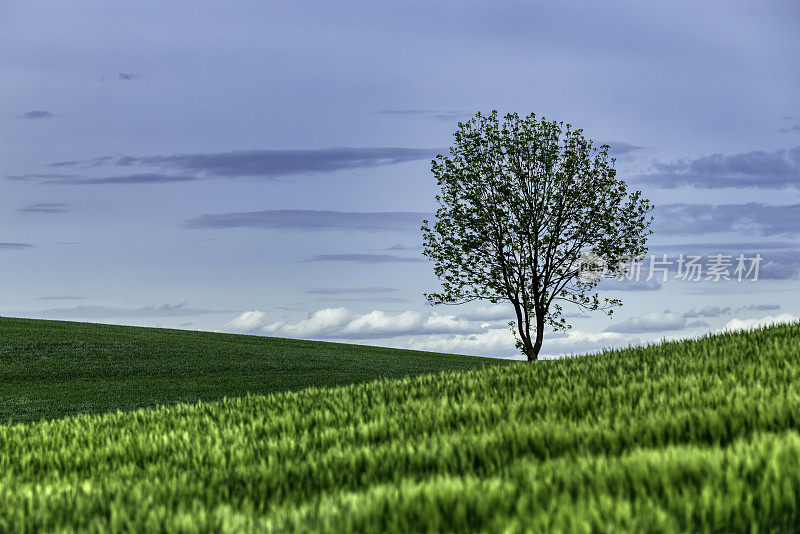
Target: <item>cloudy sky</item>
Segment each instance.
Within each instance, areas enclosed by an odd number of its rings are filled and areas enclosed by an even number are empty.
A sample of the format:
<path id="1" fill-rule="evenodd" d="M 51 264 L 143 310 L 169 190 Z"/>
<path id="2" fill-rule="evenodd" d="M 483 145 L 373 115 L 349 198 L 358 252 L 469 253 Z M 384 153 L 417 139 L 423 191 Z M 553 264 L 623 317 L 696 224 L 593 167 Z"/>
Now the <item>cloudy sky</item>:
<path id="1" fill-rule="evenodd" d="M 651 252 L 672 262 L 665 273 L 643 264 L 641 279 L 606 283 L 605 294 L 626 302 L 613 320 L 571 312 L 572 332 L 546 337 L 543 353 L 556 356 L 800 317 L 800 3 L 787 2 L 345 2 L 51 2 L 23 0 L 0 2 L 0 314 L 325 339 L 496 356 L 514 356 L 507 307 L 482 304 L 431 308 L 421 294 L 438 288 L 431 266 L 420 254 L 420 220 L 435 210 L 430 158 L 450 145 L 457 122 L 479 111 L 534 113 L 581 127 L 588 138 L 611 144 L 620 174 L 657 204 Z M 677 276 L 677 258 L 697 254 L 706 270 L 713 255 L 735 258 L 762 256 L 758 278 L 690 281 Z"/>

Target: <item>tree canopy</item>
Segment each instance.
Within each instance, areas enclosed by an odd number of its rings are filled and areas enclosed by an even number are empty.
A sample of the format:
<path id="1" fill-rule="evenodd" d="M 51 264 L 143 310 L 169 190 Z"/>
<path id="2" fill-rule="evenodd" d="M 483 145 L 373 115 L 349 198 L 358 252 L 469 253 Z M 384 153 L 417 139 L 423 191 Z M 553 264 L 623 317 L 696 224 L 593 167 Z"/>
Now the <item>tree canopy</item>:
<path id="1" fill-rule="evenodd" d="M 476 300 L 507 301 L 513 305 L 515 317 L 510 323 L 520 350 L 531 360 L 538 359 L 546 324 L 556 331 L 569 328 L 561 305 L 567 302 L 583 310 L 601 310 L 609 314 L 622 302 L 617 299 L 600 298 L 596 290 L 600 279 L 624 273 L 626 261 L 644 256 L 652 219 L 650 202 L 638 191 L 629 192 L 626 183 L 618 177 L 607 144 L 596 147 L 571 125 L 512 113 L 500 118 L 495 110 L 489 116 L 478 113 L 466 123 L 459 123 L 449 156 L 438 155 L 432 162 L 432 172 L 440 189 L 435 222 L 423 221 L 424 254 L 434 262 L 434 271 L 441 283 L 441 291 L 425 295 L 431 304 L 459 304 Z"/>

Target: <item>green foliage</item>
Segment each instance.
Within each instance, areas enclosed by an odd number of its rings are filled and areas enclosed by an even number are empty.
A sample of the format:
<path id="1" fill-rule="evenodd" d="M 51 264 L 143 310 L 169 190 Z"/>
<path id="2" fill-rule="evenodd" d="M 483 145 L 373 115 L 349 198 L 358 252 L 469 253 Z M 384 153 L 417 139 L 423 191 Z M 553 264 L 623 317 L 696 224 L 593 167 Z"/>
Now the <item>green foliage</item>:
<path id="1" fill-rule="evenodd" d="M 5 318 L 0 320 L 0 421 L 22 421 L 57 417 L 82 412 L 100 412 L 164 404 L 278 392 L 312 386 L 323 387 L 448 370 L 460 370 L 505 363 L 493 359 L 345 344 L 189 331 Z"/>
<path id="2" fill-rule="evenodd" d="M 597 356 L 428 375 L 195 404 L 0 426 L 0 531 L 72 530 L 219 531 L 317 531 L 700 532 L 746 532 L 796 529 L 800 514 L 800 325 L 796 324 L 749 332 L 607 352 Z"/>
<path id="3" fill-rule="evenodd" d="M 440 155 L 432 163 L 432 172 L 441 191 L 436 197 L 439 206 L 434 224 L 423 221 L 424 254 L 434 261 L 434 271 L 441 281 L 443 291 L 425 295 L 432 304 L 457 304 L 476 300 L 509 301 L 515 309 L 518 345 L 530 360 L 537 358 L 546 324 L 557 330 L 570 328 L 562 314 L 561 303 L 570 303 L 586 310 L 603 310 L 610 314 L 621 302 L 617 299 L 600 299 L 596 291 L 598 280 L 579 277 L 587 254 L 607 267 L 606 276 L 615 276 L 622 271 L 624 262 L 645 254 L 652 207 L 639 191 L 629 192 L 624 181 L 618 178 L 606 144 L 597 149 L 582 134 L 582 130 L 557 122 L 509 113 L 500 122 L 496 110 L 487 117 L 479 113 L 466 123 L 460 123 L 449 157 Z"/>

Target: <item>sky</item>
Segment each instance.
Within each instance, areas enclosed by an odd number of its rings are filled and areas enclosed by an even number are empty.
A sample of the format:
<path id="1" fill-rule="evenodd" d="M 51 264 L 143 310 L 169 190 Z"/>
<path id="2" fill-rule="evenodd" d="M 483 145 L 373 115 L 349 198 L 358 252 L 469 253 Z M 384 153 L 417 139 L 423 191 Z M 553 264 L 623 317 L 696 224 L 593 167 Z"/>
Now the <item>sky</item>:
<path id="1" fill-rule="evenodd" d="M 797 319 L 800 311 L 800 9 L 798 2 L 343 2 L 55 2 L 4 0 L 0 10 L 0 315 L 191 329 L 328 340 L 501 357 L 516 357 L 508 306 L 483 303 L 431 307 L 422 295 L 439 288 L 431 263 L 422 256 L 420 223 L 437 209 L 430 159 L 450 147 L 458 124 L 480 111 L 519 112 L 572 124 L 597 143 L 609 143 L 620 176 L 655 204 L 653 231 L 640 279 L 602 282 L 601 294 L 625 302 L 612 318 L 567 309 L 573 330 L 546 334 L 542 355 L 555 357 Z M 700 256 L 700 281 L 678 272 L 679 256 Z M 720 280 L 708 270 L 716 254 L 732 261 Z M 739 254 L 751 272 L 735 273 Z"/>

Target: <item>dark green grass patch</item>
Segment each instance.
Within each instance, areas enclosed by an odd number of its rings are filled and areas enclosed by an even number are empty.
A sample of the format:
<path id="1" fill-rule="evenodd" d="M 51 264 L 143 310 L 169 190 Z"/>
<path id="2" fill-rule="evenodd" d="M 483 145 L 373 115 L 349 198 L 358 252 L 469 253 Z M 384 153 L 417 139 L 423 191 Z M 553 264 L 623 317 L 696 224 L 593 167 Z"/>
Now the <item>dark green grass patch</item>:
<path id="1" fill-rule="evenodd" d="M 366 346 L 215 333 L 24 319 L 0 318 L 0 422 L 55 418 L 82 412 L 95 413 L 119 409 L 126 410 L 147 406 L 287 391 L 308 387 L 325 387 L 449 370 L 463 370 L 507 363 L 493 359 Z"/>

